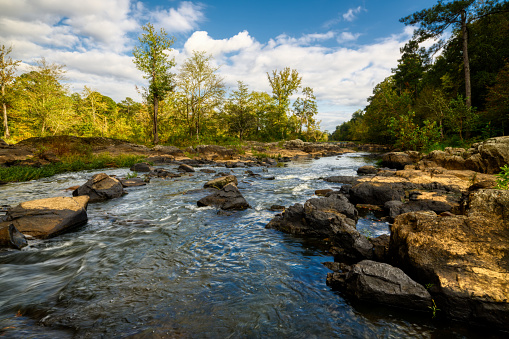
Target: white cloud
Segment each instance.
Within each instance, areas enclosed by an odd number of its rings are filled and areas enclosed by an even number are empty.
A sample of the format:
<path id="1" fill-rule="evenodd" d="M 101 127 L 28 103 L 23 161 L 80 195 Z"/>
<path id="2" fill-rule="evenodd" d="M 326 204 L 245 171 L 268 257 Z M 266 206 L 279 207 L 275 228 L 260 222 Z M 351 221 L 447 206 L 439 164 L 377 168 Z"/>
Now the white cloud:
<path id="1" fill-rule="evenodd" d="M 159 9 L 152 14 L 155 21 L 155 26 L 162 27 L 170 33 L 191 31 L 197 28 L 199 23 L 204 19 L 203 6 L 194 4 L 191 2 L 182 2 L 177 9 L 171 8 L 167 10 Z"/>
<path id="2" fill-rule="evenodd" d="M 359 14 L 363 9 L 360 5 L 359 7 L 350 9 L 345 13 L 342 15 L 343 19 L 350 22 L 356 19 L 357 14 Z"/>

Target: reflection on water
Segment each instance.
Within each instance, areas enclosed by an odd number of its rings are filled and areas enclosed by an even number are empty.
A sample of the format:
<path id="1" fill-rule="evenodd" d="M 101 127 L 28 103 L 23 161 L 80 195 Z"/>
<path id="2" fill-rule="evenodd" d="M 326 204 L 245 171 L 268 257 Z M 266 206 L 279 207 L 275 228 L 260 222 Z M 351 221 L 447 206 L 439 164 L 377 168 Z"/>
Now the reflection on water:
<path id="1" fill-rule="evenodd" d="M 267 173 L 261 168 L 250 169 L 264 176 L 275 176 L 275 180 L 248 177 L 244 169 L 233 169 L 234 174 L 239 178 L 239 188 L 253 208 L 227 216 L 218 215 L 215 208 L 198 208 L 195 202 L 207 193 L 182 193 L 199 188 L 215 175 L 199 172 L 173 180 L 153 179 L 148 186 L 128 189 L 129 195 L 103 203 L 90 204 L 88 208 L 89 223 L 78 230 L 49 240 L 30 241 L 30 246 L 21 250 L 0 253 L 0 336 L 18 338 L 69 338 L 124 337 L 139 333 L 182 337 L 317 338 L 352 337 L 358 338 L 429 337 L 437 331 L 426 317 L 393 316 L 387 309 L 382 309 L 375 314 L 358 310 L 324 284 L 328 270 L 320 263 L 333 260 L 324 250 L 312 242 L 264 228 L 275 213 L 267 210 L 274 204 L 287 206 L 304 202 L 311 197 L 316 189 L 337 187 L 341 184 L 324 182 L 321 177 L 336 175 L 355 175 L 357 168 L 371 161 L 360 154 L 293 162 L 284 168 L 269 168 Z M 31 182 L 10 184 L 0 187 L 0 204 L 14 205 L 22 201 L 57 196 L 71 196 L 66 188 L 83 183 L 96 172 L 66 174 Z M 359 225 L 376 236 L 387 231 L 387 225 L 368 215 Z M 128 169 L 113 169 L 105 173 L 121 176 L 128 173 Z"/>

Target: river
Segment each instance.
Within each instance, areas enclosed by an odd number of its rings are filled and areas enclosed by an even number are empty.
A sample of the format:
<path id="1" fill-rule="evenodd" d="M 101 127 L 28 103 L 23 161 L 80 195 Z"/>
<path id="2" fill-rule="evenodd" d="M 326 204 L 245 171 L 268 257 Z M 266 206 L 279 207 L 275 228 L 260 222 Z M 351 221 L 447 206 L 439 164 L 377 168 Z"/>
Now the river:
<path id="1" fill-rule="evenodd" d="M 328 270 L 321 263 L 334 260 L 319 243 L 264 228 L 276 213 L 268 210 L 274 204 L 286 206 L 304 202 L 313 196 L 315 190 L 341 186 L 319 178 L 334 175 L 355 175 L 357 168 L 375 161 L 363 153 L 353 153 L 341 156 L 290 162 L 285 168 L 249 168 L 263 178 L 248 177 L 243 167 L 232 170 L 239 180 L 239 189 L 253 208 L 228 216 L 218 215 L 216 208 L 198 208 L 195 202 L 207 194 L 191 192 L 215 176 L 199 172 L 171 180 L 153 179 L 148 186 L 127 189 L 128 195 L 105 202 L 88 204 L 88 224 L 72 232 L 48 240 L 31 240 L 29 246 L 20 251 L 12 250 L 0 252 L 0 337 L 12 338 L 122 338 L 137 334 L 139 338 L 175 337 L 180 338 L 391 338 L 470 337 L 460 326 L 453 328 L 436 325 L 429 314 L 412 314 L 384 307 L 354 305 L 324 284 Z M 65 188 L 82 184 L 94 174 L 104 172 L 110 175 L 125 176 L 129 169 L 108 169 L 101 171 L 69 173 L 35 181 L 0 186 L 0 205 L 14 205 L 23 201 L 72 194 Z M 359 221 L 358 228 L 370 236 L 388 233 L 388 224 L 369 214 Z M 274 175 L 274 180 L 262 179 Z M 174 170 L 176 166 L 164 166 Z"/>

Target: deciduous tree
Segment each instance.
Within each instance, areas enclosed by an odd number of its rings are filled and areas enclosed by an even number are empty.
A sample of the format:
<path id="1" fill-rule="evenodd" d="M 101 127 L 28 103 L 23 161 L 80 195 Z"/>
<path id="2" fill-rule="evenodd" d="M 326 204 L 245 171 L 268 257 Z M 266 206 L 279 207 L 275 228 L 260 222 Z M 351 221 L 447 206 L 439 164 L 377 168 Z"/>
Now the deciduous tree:
<path id="1" fill-rule="evenodd" d="M 139 45 L 135 47 L 133 52 L 134 58 L 134 62 L 139 70 L 147 74 L 143 77 L 149 80 L 148 95 L 147 99 L 152 103 L 153 115 L 153 141 L 155 145 L 159 142 L 158 133 L 158 121 L 157 117 L 159 102 L 164 99 L 169 92 L 174 89 L 173 78 L 174 74 L 170 73 L 170 69 L 175 66 L 175 61 L 166 54 L 170 51 L 175 39 L 169 38 L 165 30 L 161 28 L 158 34 L 153 25 L 149 23 L 141 28 L 144 32 L 139 39 Z"/>
<path id="2" fill-rule="evenodd" d="M 3 112 L 4 138 L 10 138 L 10 133 L 8 123 L 7 108 L 6 87 L 12 83 L 15 77 L 14 76 L 15 70 L 21 61 L 17 60 L 12 60 L 12 58 L 7 56 L 12 52 L 12 47 L 6 48 L 5 45 L 0 45 L 0 75 L 1 97 Z"/>

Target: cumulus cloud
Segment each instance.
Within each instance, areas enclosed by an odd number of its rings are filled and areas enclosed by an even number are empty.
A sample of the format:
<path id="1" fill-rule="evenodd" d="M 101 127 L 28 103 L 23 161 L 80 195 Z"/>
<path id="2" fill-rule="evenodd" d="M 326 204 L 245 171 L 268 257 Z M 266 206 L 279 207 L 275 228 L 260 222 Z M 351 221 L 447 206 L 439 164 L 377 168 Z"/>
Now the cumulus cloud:
<path id="1" fill-rule="evenodd" d="M 159 26 L 165 28 L 169 33 L 184 32 L 192 31 L 198 27 L 198 23 L 204 19 L 203 6 L 189 2 L 182 2 L 177 9 L 171 8 L 167 10 L 161 9 L 156 10 L 152 15 L 155 22 L 155 26 Z"/>
<path id="2" fill-rule="evenodd" d="M 343 19 L 350 22 L 356 19 L 357 14 L 359 14 L 363 9 L 360 5 L 359 7 L 350 9 L 345 13 L 342 15 Z"/>

